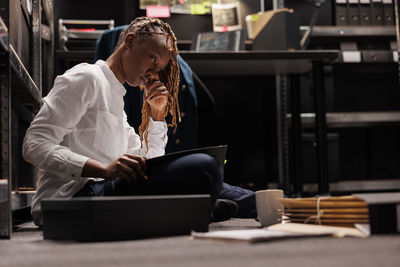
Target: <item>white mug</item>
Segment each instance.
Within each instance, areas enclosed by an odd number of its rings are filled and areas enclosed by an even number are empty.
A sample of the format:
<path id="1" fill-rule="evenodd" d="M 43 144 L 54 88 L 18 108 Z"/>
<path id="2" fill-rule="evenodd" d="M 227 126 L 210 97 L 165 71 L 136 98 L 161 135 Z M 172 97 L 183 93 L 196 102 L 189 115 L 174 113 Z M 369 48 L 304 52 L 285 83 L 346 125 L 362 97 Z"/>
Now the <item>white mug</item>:
<path id="1" fill-rule="evenodd" d="M 258 217 L 258 219 L 262 226 L 268 226 L 279 223 L 282 216 L 282 212 L 283 206 L 278 198 L 283 198 L 283 190 L 277 189 L 269 189 L 265 190 L 256 191 L 256 206 Z"/>

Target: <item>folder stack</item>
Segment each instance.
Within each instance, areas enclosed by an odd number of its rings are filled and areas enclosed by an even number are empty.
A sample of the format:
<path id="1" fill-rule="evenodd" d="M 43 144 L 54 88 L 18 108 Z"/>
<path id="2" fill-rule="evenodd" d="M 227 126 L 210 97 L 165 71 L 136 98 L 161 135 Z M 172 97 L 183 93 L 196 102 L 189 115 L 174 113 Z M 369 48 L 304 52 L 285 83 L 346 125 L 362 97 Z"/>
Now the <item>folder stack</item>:
<path id="1" fill-rule="evenodd" d="M 338 226 L 345 226 L 352 227 L 357 223 L 369 223 L 369 215 L 368 204 L 364 201 L 353 196 L 343 196 L 339 197 L 330 197 L 308 198 L 290 198 L 280 199 L 285 208 L 283 214 L 283 222 L 304 223 Z"/>
<path id="2" fill-rule="evenodd" d="M 335 0 L 335 17 L 336 25 L 342 25 L 340 26 L 349 25 L 353 26 L 360 25 L 394 25 L 394 9 L 393 0 Z"/>

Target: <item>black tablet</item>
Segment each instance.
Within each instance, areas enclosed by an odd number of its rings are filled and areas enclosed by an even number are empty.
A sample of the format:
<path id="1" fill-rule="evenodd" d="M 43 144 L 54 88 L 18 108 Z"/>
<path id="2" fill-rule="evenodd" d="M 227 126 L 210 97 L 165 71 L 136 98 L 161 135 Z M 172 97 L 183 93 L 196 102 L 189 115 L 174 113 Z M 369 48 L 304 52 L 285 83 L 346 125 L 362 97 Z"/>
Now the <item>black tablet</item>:
<path id="1" fill-rule="evenodd" d="M 152 165 L 169 160 L 173 160 L 181 157 L 184 156 L 197 153 L 204 153 L 213 156 L 217 161 L 219 165 L 223 169 L 226 157 L 226 156 L 228 145 L 221 145 L 217 146 L 214 146 L 194 149 L 181 151 L 172 153 L 166 154 L 163 156 L 152 158 L 146 160 L 146 167 L 150 169 Z"/>

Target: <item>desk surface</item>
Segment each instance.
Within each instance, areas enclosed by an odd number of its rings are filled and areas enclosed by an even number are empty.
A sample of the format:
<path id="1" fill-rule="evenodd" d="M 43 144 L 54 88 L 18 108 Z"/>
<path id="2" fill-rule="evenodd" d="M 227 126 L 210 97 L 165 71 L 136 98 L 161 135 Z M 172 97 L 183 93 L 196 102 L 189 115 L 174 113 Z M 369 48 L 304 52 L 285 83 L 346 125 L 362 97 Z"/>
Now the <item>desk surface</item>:
<path id="1" fill-rule="evenodd" d="M 250 51 L 224 52 L 217 51 L 203 52 L 197 52 L 190 50 L 180 50 L 179 52 L 182 56 L 193 59 L 215 58 L 218 59 L 273 59 L 271 58 L 280 59 L 286 58 L 295 59 L 303 59 L 320 60 L 318 59 L 327 60 L 332 60 L 338 57 L 339 53 L 339 50 L 299 50 L 295 51 L 279 50 Z M 82 58 L 93 57 L 95 52 L 94 50 L 87 50 L 69 51 L 57 50 L 56 53 L 61 58 L 73 57 L 71 58 Z"/>
<path id="2" fill-rule="evenodd" d="M 339 56 L 339 50 L 301 50 L 295 51 L 279 50 L 269 51 L 250 51 L 228 52 L 216 52 L 212 51 L 208 52 L 180 51 L 180 55 L 184 58 L 195 72 L 200 75 L 209 76 L 225 75 L 229 76 L 233 75 L 238 76 L 268 75 L 285 74 L 300 74 L 305 73 L 311 70 L 313 61 L 331 62 Z"/>
<path id="3" fill-rule="evenodd" d="M 312 66 L 312 61 L 318 61 L 331 62 L 339 56 L 339 50 L 307 50 L 289 51 L 285 50 L 253 51 L 225 52 L 199 52 L 182 50 L 178 52 L 189 64 L 196 73 L 200 75 L 210 75 L 208 76 L 225 75 L 245 76 L 260 75 L 291 74 L 296 73 L 305 73 L 311 70 Z M 57 57 L 61 59 L 68 60 L 74 59 L 87 60 L 91 62 L 94 55 L 94 51 L 65 51 L 57 50 Z"/>
<path id="4" fill-rule="evenodd" d="M 285 59 L 295 60 L 299 59 L 316 60 L 320 60 L 329 61 L 335 59 L 339 56 L 339 50 L 298 50 L 294 51 L 282 50 L 248 51 L 243 51 L 233 52 L 228 51 L 224 52 L 218 51 L 198 52 L 185 50 L 182 50 L 178 53 L 183 57 L 189 59 L 199 59 L 228 60 L 246 60 L 250 59 L 255 60 L 278 59 L 284 60 Z"/>

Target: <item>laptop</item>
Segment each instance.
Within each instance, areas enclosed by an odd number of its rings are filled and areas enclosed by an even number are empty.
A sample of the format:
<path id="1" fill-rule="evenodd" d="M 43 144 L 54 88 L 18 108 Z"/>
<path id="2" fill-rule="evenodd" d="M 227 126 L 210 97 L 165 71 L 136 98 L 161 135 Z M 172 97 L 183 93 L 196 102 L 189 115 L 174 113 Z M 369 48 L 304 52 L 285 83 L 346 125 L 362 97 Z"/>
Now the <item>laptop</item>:
<path id="1" fill-rule="evenodd" d="M 218 32 L 203 32 L 199 33 L 193 37 L 192 42 L 191 50 L 198 52 L 215 51 L 235 51 L 244 50 L 245 48 L 246 32 L 243 30 L 234 30 L 236 31 Z"/>

